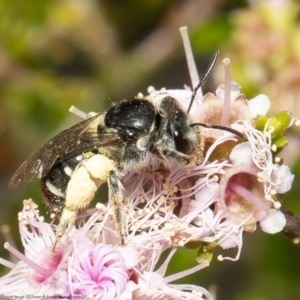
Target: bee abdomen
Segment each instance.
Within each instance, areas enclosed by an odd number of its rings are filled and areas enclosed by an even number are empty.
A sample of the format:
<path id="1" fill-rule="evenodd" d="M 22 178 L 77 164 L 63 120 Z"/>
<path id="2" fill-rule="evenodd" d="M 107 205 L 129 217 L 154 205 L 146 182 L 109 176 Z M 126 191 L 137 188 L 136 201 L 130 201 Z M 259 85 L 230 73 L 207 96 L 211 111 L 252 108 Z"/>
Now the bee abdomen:
<path id="1" fill-rule="evenodd" d="M 66 190 L 71 176 L 76 166 L 79 162 L 76 158 L 71 158 L 64 162 L 57 165 L 53 167 L 47 175 L 42 179 L 41 184 L 41 190 L 44 201 L 49 210 L 51 214 L 54 214 L 57 219 L 61 214 L 65 206 L 66 198 Z"/>

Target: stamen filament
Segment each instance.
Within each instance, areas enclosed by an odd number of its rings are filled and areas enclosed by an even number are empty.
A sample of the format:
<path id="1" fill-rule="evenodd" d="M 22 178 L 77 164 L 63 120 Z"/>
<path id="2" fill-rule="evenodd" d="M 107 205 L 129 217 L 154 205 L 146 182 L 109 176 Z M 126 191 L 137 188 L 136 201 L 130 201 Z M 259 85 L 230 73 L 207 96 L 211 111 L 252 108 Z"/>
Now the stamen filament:
<path id="1" fill-rule="evenodd" d="M 46 278 L 52 275 L 53 272 L 49 272 L 49 271 L 36 264 L 35 262 L 31 260 L 23 254 L 13 247 L 7 242 L 4 244 L 4 248 L 11 252 L 13 254 L 28 265 L 31 268 L 42 276 Z"/>
<path id="2" fill-rule="evenodd" d="M 78 116 L 83 119 L 86 119 L 88 115 L 88 114 L 85 113 L 79 109 L 72 105 L 69 109 L 69 113 L 70 112 Z"/>
<path id="3" fill-rule="evenodd" d="M 195 88 L 199 82 L 200 81 L 198 73 L 191 46 L 188 34 L 188 31 L 186 26 L 179 28 L 181 34 L 185 51 L 189 72 L 192 84 L 192 88 L 195 89 Z M 203 95 L 201 87 L 198 92 L 200 97 L 204 96 Z"/>
<path id="4" fill-rule="evenodd" d="M 229 58 L 225 58 L 223 61 L 224 66 L 225 68 L 225 72 L 224 95 L 224 99 L 222 113 L 220 123 L 223 126 L 227 126 L 229 123 L 230 113 L 231 99 L 231 79 L 230 64 L 230 60 Z"/>
<path id="5" fill-rule="evenodd" d="M 0 264 L 2 264 L 2 265 L 7 267 L 11 269 L 13 269 L 15 266 L 15 264 L 9 261 L 2 258 L 0 258 Z"/>
<path id="6" fill-rule="evenodd" d="M 164 278 L 164 282 L 167 283 L 172 282 L 187 276 L 192 274 L 204 268 L 209 266 L 209 262 L 208 261 L 204 261 L 204 262 L 191 268 L 177 273 L 166 277 Z"/>

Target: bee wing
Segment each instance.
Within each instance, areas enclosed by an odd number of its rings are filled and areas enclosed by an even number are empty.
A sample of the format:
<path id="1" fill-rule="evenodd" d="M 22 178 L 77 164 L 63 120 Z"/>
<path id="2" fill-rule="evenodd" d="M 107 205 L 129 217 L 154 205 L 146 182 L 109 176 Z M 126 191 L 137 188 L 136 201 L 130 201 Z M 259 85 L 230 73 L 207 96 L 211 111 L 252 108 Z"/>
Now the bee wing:
<path id="1" fill-rule="evenodd" d="M 9 188 L 15 188 L 24 186 L 33 181 L 46 176 L 53 165 L 64 160 L 69 157 L 76 156 L 78 153 L 92 150 L 101 145 L 106 145 L 104 133 L 102 137 L 99 133 L 97 138 L 97 127 L 102 116 L 105 114 L 102 112 L 75 125 L 63 131 L 50 140 L 40 148 L 20 166 L 13 176 L 9 184 Z M 110 143 L 118 143 L 117 133 L 109 133 L 110 137 Z"/>
<path id="2" fill-rule="evenodd" d="M 68 148 L 64 155 L 56 160 L 56 164 L 57 163 L 61 162 L 67 159 L 83 153 L 84 152 L 96 150 L 100 147 L 116 146 L 120 146 L 125 143 L 119 138 L 117 129 L 106 128 L 104 132 L 85 132 L 78 138 L 77 143 L 69 147 Z"/>

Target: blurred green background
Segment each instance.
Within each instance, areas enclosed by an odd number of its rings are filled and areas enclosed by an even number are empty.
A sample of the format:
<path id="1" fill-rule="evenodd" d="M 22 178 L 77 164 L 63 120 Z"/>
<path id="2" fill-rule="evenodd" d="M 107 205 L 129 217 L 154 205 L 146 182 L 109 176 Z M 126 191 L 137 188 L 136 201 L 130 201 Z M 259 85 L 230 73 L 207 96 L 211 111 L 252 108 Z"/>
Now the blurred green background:
<path id="1" fill-rule="evenodd" d="M 9 234 L 0 234 L 0 245 L 12 238 L 21 251 L 17 222 L 17 212 L 22 209 L 22 199 L 33 198 L 43 211 L 38 182 L 23 189 L 9 191 L 7 187 L 9 180 L 18 166 L 50 137 L 81 120 L 68 112 L 69 106 L 74 105 L 86 112 L 104 110 L 110 103 L 141 92 L 146 93 L 148 86 L 172 88 L 182 88 L 184 84 L 190 84 L 181 38 L 178 30 L 180 26 L 188 25 L 192 45 L 200 74 L 204 73 L 214 51 L 220 49 L 221 59 L 227 56 L 232 60 L 232 78 L 241 85 L 244 93 L 250 98 L 260 93 L 265 93 L 271 98 L 273 113 L 287 109 L 300 118 L 300 1 L 276 0 L 263 1 L 189 0 L 55 0 L 33 1 L 1 0 L 0 5 L 0 193 L 1 208 L 0 213 L 1 225 L 8 224 L 11 230 Z M 292 244 L 292 240 L 281 234 L 273 236 L 261 233 L 259 229 L 253 234 L 245 236 L 241 257 L 238 262 L 218 262 L 216 258 L 219 253 L 228 254 L 218 248 L 210 267 L 188 278 L 184 281 L 217 290 L 217 300 L 289 300 L 300 299 L 300 246 Z M 297 175 L 292 190 L 284 198 L 285 207 L 299 213 L 300 178 L 299 141 L 299 132 L 290 131 L 290 148 L 282 155 Z M 186 250 L 178 251 L 169 272 L 181 271 L 185 265 L 194 266 L 196 254 Z M 220 63 L 205 88 L 213 92 L 225 75 Z M 0 257 L 10 258 L 8 253 L 0 246 Z M 9 271 L 0 265 L 0 273 L 4 274 Z M 234 257 L 236 250 L 229 252 Z"/>

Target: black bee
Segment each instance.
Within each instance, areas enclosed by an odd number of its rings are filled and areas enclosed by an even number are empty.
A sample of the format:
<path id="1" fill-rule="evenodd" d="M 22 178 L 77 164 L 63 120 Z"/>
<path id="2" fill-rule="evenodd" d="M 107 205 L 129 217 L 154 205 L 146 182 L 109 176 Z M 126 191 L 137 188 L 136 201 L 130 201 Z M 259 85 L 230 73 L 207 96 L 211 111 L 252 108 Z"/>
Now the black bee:
<path id="1" fill-rule="evenodd" d="M 157 107 L 146 99 L 134 97 L 124 99 L 104 112 L 99 113 L 58 134 L 38 150 L 19 167 L 10 182 L 9 187 L 16 188 L 27 184 L 37 179 L 41 179 L 41 189 L 44 200 L 51 213 L 60 219 L 56 231 L 56 240 L 54 248 L 60 238 L 75 221 L 78 211 L 87 207 L 93 198 L 100 183 L 107 182 L 109 191 L 109 200 L 114 210 L 114 220 L 121 239 L 121 244 L 125 244 L 125 237 L 122 220 L 123 187 L 121 182 L 124 169 L 139 169 L 147 160 L 147 155 L 151 153 L 163 161 L 176 161 L 183 165 L 193 165 L 198 157 L 202 155 L 204 141 L 196 128 L 202 126 L 230 131 L 242 137 L 240 133 L 227 127 L 192 122 L 189 116 L 189 112 L 198 90 L 204 83 L 211 72 L 218 58 L 217 51 L 206 74 L 194 91 L 187 112 L 183 109 L 177 100 L 171 97 L 165 97 Z"/>

